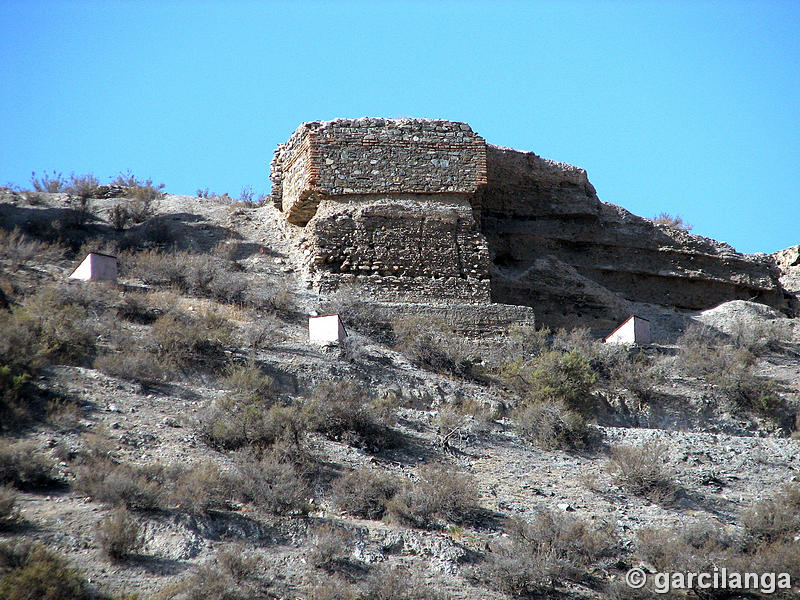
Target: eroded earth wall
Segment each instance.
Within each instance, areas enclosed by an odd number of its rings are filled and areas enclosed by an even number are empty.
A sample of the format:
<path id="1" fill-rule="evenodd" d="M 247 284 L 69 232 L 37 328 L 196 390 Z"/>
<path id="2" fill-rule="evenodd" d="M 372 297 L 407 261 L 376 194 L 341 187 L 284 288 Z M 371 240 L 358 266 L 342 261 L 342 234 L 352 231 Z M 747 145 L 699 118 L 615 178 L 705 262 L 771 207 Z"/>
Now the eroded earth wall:
<path id="1" fill-rule="evenodd" d="M 634 215 L 617 206 L 601 202 L 583 169 L 542 158 L 536 154 L 488 145 L 487 150 L 487 186 L 478 193 L 481 209 L 481 230 L 488 243 L 491 257 L 490 279 L 493 301 L 534 306 L 538 321 L 553 326 L 573 326 L 579 324 L 602 329 L 629 316 L 632 303 L 648 303 L 683 309 L 705 309 L 733 299 L 754 300 L 784 310 L 788 306 L 772 261 L 767 256 L 737 254 L 729 245 L 662 225 Z"/>
<path id="2" fill-rule="evenodd" d="M 283 211 L 300 252 L 303 272 L 310 284 L 323 293 L 354 285 L 361 296 L 383 301 L 477 303 L 494 302 L 534 307 L 537 321 L 553 327 L 588 326 L 598 331 L 609 330 L 643 304 L 682 309 L 705 309 L 732 299 L 755 300 L 788 312 L 789 298 L 781 287 L 773 259 L 763 255 L 742 255 L 726 244 L 661 225 L 600 201 L 584 170 L 529 153 L 488 145 L 464 123 L 419 119 L 362 119 L 304 123 L 275 153 L 272 169 L 274 203 Z"/>

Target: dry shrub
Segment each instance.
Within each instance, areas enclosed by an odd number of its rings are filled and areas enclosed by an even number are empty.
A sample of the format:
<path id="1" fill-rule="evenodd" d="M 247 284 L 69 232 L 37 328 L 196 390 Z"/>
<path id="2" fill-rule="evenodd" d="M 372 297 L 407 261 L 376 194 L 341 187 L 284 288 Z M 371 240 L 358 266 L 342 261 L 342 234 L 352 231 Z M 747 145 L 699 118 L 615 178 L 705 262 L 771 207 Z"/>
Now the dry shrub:
<path id="1" fill-rule="evenodd" d="M 796 525 L 785 528 L 785 517 L 796 519 L 796 513 L 788 516 L 785 511 L 797 511 L 796 502 L 781 492 L 774 498 L 766 500 L 744 514 L 745 531 L 743 535 L 726 533 L 726 528 L 718 523 L 697 523 L 680 529 L 644 528 L 637 533 L 637 554 L 660 572 L 713 572 L 724 568 L 730 573 L 788 573 L 793 581 L 800 575 L 800 555 L 798 555 L 795 537 L 799 531 Z M 751 597 L 766 598 L 796 598 L 796 591 L 778 589 L 772 594 L 753 593 Z M 730 589 L 705 590 L 707 598 L 729 598 Z M 774 528 L 769 510 L 776 510 L 779 515 Z M 672 597 L 685 597 L 677 592 Z M 750 523 L 750 518 L 755 518 L 756 523 Z M 749 529 L 750 524 L 759 531 Z M 750 514 L 754 509 L 758 514 Z"/>
<path id="2" fill-rule="evenodd" d="M 17 493 L 12 487 L 4 485 L 0 485 L 0 531 L 11 528 L 15 525 L 20 522 L 21 518 L 17 501 Z"/>
<path id="3" fill-rule="evenodd" d="M 220 311 L 208 310 L 192 314 L 177 311 L 163 315 L 154 322 L 151 329 L 151 335 L 156 347 L 156 352 L 166 368 L 176 372 L 184 373 L 217 367 L 224 362 L 224 347 L 232 341 L 233 328 L 227 318 Z"/>
<path id="4" fill-rule="evenodd" d="M 563 449 L 568 450 L 583 450 L 590 449 L 598 443 L 602 435 L 599 431 L 588 424 L 583 416 L 567 407 L 563 401 L 542 401 L 528 404 L 515 411 L 513 418 L 515 424 L 520 434 L 538 447 L 547 450 Z"/>
<path id="5" fill-rule="evenodd" d="M 85 579 L 79 571 L 70 567 L 66 561 L 41 545 L 23 541 L 0 544 L 0 598 L 6 600 L 90 600 L 94 597 L 88 590 Z"/>
<path id="6" fill-rule="evenodd" d="M 356 600 L 363 597 L 357 595 L 357 589 L 339 578 L 334 576 L 325 578 L 323 581 L 317 583 L 310 591 L 308 596 L 308 600 Z"/>
<path id="7" fill-rule="evenodd" d="M 120 507 L 97 524 L 96 539 L 106 556 L 114 562 L 120 562 L 125 560 L 140 551 L 144 544 L 144 540 L 139 523 L 128 511 Z"/>
<path id="8" fill-rule="evenodd" d="M 762 544 L 769 544 L 783 540 L 796 541 L 795 537 L 800 534 L 800 484 L 788 484 L 770 498 L 765 499 L 745 511 L 742 516 L 742 520 L 748 545 L 752 547 Z"/>
<path id="9" fill-rule="evenodd" d="M 310 429 L 320 432 L 330 439 L 343 441 L 348 444 L 376 451 L 393 446 L 395 442 L 395 436 L 391 426 L 393 422 L 393 405 L 389 399 L 376 398 L 364 387 L 352 380 L 343 380 L 335 382 L 324 382 L 315 388 L 311 398 L 304 407 L 304 414 Z"/>
<path id="10" fill-rule="evenodd" d="M 530 523 L 514 519 L 509 526 L 509 538 L 492 547 L 493 552 L 487 555 L 487 562 L 472 573 L 475 578 L 487 582 L 492 588 L 515 596 L 524 597 L 540 593 L 565 580 L 578 581 L 582 579 L 587 567 L 601 559 L 613 557 L 618 550 L 619 545 L 613 526 L 606 523 L 591 525 L 571 515 L 546 511 L 539 513 Z"/>
<path id="11" fill-rule="evenodd" d="M 64 178 L 62 173 L 57 173 L 54 169 L 51 175 L 48 175 L 46 171 L 41 177 L 37 177 L 35 170 L 31 175 L 31 183 L 34 191 L 48 193 L 59 193 L 66 189 L 68 185 L 68 181 Z"/>
<path id="12" fill-rule="evenodd" d="M 447 373 L 463 377 L 474 377 L 478 376 L 472 355 L 474 350 L 467 340 L 442 321 L 423 316 L 404 316 L 393 321 L 392 326 L 396 348 L 419 366 L 440 373 Z"/>
<path id="13" fill-rule="evenodd" d="M 690 224 L 683 221 L 682 217 L 679 214 L 674 216 L 666 212 L 662 212 L 652 219 L 652 222 L 657 225 L 663 225 L 672 229 L 680 230 L 688 232 L 693 229 L 693 225 Z"/>
<path id="14" fill-rule="evenodd" d="M 361 586 L 361 593 L 358 598 L 373 600 L 443 600 L 444 596 L 434 589 L 427 587 L 421 578 L 402 567 L 387 567 L 375 568 Z"/>
<path id="15" fill-rule="evenodd" d="M 223 473 L 213 462 L 203 461 L 189 466 L 179 465 L 166 466 L 154 464 L 141 466 L 128 463 L 116 463 L 108 457 L 90 458 L 79 471 L 75 484 L 76 490 L 102 502 L 135 510 L 151 511 L 158 510 L 176 510 L 193 514 L 204 514 L 215 508 L 224 508 L 237 493 L 235 480 Z"/>
<path id="16" fill-rule="evenodd" d="M 23 233 L 16 227 L 11 232 L 0 228 L 0 256 L 9 261 L 9 268 L 13 273 L 21 267 L 32 262 L 54 262 L 64 257 L 66 249 L 62 246 L 33 239 Z"/>
<path id="17" fill-rule="evenodd" d="M 757 374 L 755 368 L 756 356 L 747 349 L 727 343 L 721 335 L 706 327 L 691 326 L 678 341 L 680 349 L 677 361 L 678 366 L 684 374 L 702 379 L 714 385 L 723 398 L 729 402 L 732 409 L 746 411 L 770 417 L 777 417 L 778 412 L 783 408 L 783 403 L 777 393 L 777 385 L 775 381 Z"/>
<path id="18" fill-rule="evenodd" d="M 167 372 L 161 360 L 151 351 L 137 347 L 131 347 L 115 352 L 106 351 L 95 359 L 93 367 L 110 376 L 135 381 L 147 385 L 152 385 L 166 381 Z"/>
<path id="19" fill-rule="evenodd" d="M 265 308 L 279 312 L 289 311 L 294 305 L 294 299 L 285 286 L 276 285 L 272 286 L 252 284 L 246 273 L 231 270 L 230 261 L 213 254 L 200 254 L 183 251 L 164 252 L 153 249 L 124 255 L 123 262 L 126 272 L 152 286 L 170 286 L 188 295 L 213 299 L 221 303 L 234 304 L 246 304 L 259 308 Z"/>
<path id="20" fill-rule="evenodd" d="M 285 448 L 275 447 L 261 456 L 245 453 L 239 457 L 237 487 L 243 500 L 250 502 L 275 515 L 305 515 L 310 510 L 309 499 L 312 495 L 310 486 L 307 480 L 307 474 L 298 462 L 299 449 L 290 449 L 288 453 Z"/>
<path id="21" fill-rule="evenodd" d="M 6 364 L 29 364 L 51 362 L 57 364 L 83 364 L 94 353 L 96 342 L 96 333 L 86 308 L 74 300 L 67 286 L 52 285 L 43 288 L 33 295 L 25 299 L 22 305 L 9 312 L 0 311 L 0 323 L 5 334 L 0 342 L 0 355 L 4 355 Z"/>
<path id="22" fill-rule="evenodd" d="M 597 378 L 586 358 L 577 351 L 564 352 L 553 350 L 543 353 L 527 361 L 517 360 L 505 363 L 501 369 L 500 376 L 507 386 L 521 395 L 524 399 L 524 403 L 563 403 L 570 409 L 582 415 L 591 414 L 595 409 L 595 403 L 592 394 Z"/>
<path id="23" fill-rule="evenodd" d="M 357 517 L 369 519 L 381 519 L 386 512 L 388 503 L 403 485 L 403 481 L 394 476 L 383 473 L 377 470 L 361 467 L 346 474 L 335 481 L 332 487 L 332 502 L 337 508 Z"/>
<path id="24" fill-rule="evenodd" d="M 312 566 L 331 572 L 346 569 L 352 566 L 350 558 L 352 553 L 351 549 L 356 539 L 354 532 L 345 526 L 333 523 L 324 523 L 314 529 L 308 544 L 307 557 L 308 561 Z"/>
<path id="25" fill-rule="evenodd" d="M 659 442 L 649 441 L 640 446 L 618 446 L 613 449 L 608 467 L 611 471 L 616 481 L 632 493 L 646 498 L 655 503 L 667 503 L 674 500 L 679 489 L 672 474 L 668 472 L 664 465 L 664 458 L 667 454 L 667 447 Z"/>
<path id="26" fill-rule="evenodd" d="M 479 508 L 477 490 L 474 482 L 470 476 L 459 473 L 440 465 L 424 465 L 417 470 L 417 480 L 413 482 L 406 482 L 387 504 L 387 512 L 391 518 L 403 524 L 421 528 L 439 528 L 446 522 L 460 523 L 470 518 Z"/>
<path id="27" fill-rule="evenodd" d="M 75 490 L 102 502 L 137 510 L 155 510 L 162 506 L 164 494 L 165 468 L 159 465 L 140 466 L 127 463 L 118 464 L 106 458 L 91 461 L 86 465 L 79 469 L 74 486 Z"/>
<path id="28" fill-rule="evenodd" d="M 728 563 L 737 545 L 737 540 L 725 533 L 719 524 L 708 522 L 689 524 L 680 530 L 648 527 L 640 529 L 637 533 L 636 549 L 639 555 L 651 564 L 658 571 L 680 571 L 711 572 L 714 566 Z"/>
<path id="29" fill-rule="evenodd" d="M 266 584 L 258 579 L 258 572 L 260 565 L 258 558 L 241 551 L 241 547 L 221 551 L 212 562 L 200 565 L 192 574 L 179 583 L 168 586 L 154 596 L 154 600 L 264 600 L 277 598 Z"/>
<path id="30" fill-rule="evenodd" d="M 43 490 L 51 488 L 58 483 L 56 476 L 55 463 L 49 456 L 39 452 L 34 441 L 25 441 L 11 442 L 7 440 L 0 439 L 0 484 L 9 484 L 21 490 Z"/>

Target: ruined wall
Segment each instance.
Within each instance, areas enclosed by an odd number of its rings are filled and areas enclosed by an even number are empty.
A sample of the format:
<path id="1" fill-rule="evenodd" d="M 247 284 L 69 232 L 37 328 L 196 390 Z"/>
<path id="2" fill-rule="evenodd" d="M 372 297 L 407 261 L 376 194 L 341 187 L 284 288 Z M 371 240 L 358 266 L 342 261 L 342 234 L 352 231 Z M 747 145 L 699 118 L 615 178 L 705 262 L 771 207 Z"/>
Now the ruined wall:
<path id="1" fill-rule="evenodd" d="M 342 285 L 358 283 L 363 295 L 379 299 L 414 298 L 436 300 L 465 300 L 477 302 L 490 302 L 488 274 L 488 248 L 474 221 L 469 196 L 465 194 L 370 194 L 366 195 L 350 195 L 327 199 L 321 202 L 314 217 L 305 228 L 308 255 L 314 263 L 311 272 L 321 291 L 331 291 Z"/>
<path id="2" fill-rule="evenodd" d="M 577 323 L 603 329 L 630 315 L 633 301 L 687 309 L 704 309 L 732 299 L 756 300 L 783 310 L 787 307 L 775 271 L 767 257 L 737 254 L 729 245 L 664 226 L 658 226 L 619 207 L 601 202 L 583 169 L 543 159 L 534 154 L 492 146 L 487 147 L 488 185 L 479 192 L 482 211 L 481 228 L 490 249 L 492 297 L 495 301 L 535 306 L 538 321 L 554 326 L 573 326 Z"/>
<path id="3" fill-rule="evenodd" d="M 364 118 L 305 123 L 300 126 L 288 141 L 277 148 L 271 168 L 274 201 L 285 211 L 290 222 L 302 225 L 310 220 L 321 198 L 353 194 L 396 193 L 474 193 L 486 180 L 485 143 L 467 124 L 438 120 L 416 119 L 389 120 Z"/>
<path id="4" fill-rule="evenodd" d="M 303 275 L 316 290 L 327 292 L 354 284 L 360 296 L 385 301 L 471 303 L 495 302 L 534 307 L 539 322 L 552 327 L 587 326 L 606 333 L 644 304 L 681 309 L 705 309 L 731 299 L 756 300 L 783 310 L 791 310 L 773 262 L 768 257 L 738 254 L 726 244 L 662 226 L 601 201 L 583 169 L 524 152 L 488 145 L 464 123 L 416 119 L 360 119 L 305 123 L 276 152 L 272 165 L 273 199 L 286 216 L 292 235 L 301 251 Z"/>
<path id="5" fill-rule="evenodd" d="M 355 283 L 363 296 L 384 300 L 397 298 L 448 301 L 489 302 L 488 250 L 475 221 L 471 199 L 486 180 L 485 143 L 467 124 L 437 120 L 411 119 L 359 119 L 305 123 L 277 150 L 272 164 L 273 198 L 290 223 L 301 227 L 304 272 L 311 285 L 324 292 Z"/>

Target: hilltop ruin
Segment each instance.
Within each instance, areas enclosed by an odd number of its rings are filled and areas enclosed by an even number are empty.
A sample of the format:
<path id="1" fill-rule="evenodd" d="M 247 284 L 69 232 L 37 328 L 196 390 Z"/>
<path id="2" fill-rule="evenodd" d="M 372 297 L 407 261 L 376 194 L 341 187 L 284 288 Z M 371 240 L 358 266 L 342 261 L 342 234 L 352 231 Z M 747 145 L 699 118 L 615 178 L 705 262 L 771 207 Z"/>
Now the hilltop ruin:
<path id="1" fill-rule="evenodd" d="M 634 312 L 634 305 L 642 303 L 697 311 L 733 299 L 755 300 L 788 312 L 788 297 L 781 288 L 774 262 L 767 256 L 737 254 L 729 245 L 653 223 L 599 199 L 584 170 L 525 152 L 489 145 L 467 124 L 442 120 L 361 118 L 303 123 L 276 151 L 271 165 L 272 199 L 285 216 L 287 228 L 300 252 L 300 270 L 312 288 L 325 293 L 356 283 L 361 296 L 375 300 L 479 304 L 492 302 L 534 307 L 538 321 L 551 326 L 607 328 Z"/>

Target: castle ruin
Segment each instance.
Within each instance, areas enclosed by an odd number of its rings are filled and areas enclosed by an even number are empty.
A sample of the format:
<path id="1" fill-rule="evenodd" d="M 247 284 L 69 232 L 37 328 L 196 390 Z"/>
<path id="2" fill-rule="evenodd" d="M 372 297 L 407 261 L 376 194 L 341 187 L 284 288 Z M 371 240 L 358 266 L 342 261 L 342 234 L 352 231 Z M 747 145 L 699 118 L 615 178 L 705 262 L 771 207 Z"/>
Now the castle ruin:
<path id="1" fill-rule="evenodd" d="M 286 227 L 297 248 L 300 271 L 312 288 L 324 293 L 357 284 L 360 297 L 376 301 L 485 305 L 491 302 L 534 307 L 537 320 L 552 327 L 585 325 L 598 330 L 607 329 L 637 310 L 637 302 L 682 309 L 704 309 L 732 299 L 756 300 L 786 311 L 787 302 L 774 265 L 767 257 L 740 254 L 726 244 L 652 223 L 619 207 L 601 202 L 584 169 L 539 157 L 535 154 L 489 145 L 465 123 L 441 120 L 360 118 L 303 123 L 286 142 L 277 148 L 271 165 L 272 199 L 285 217 Z"/>

